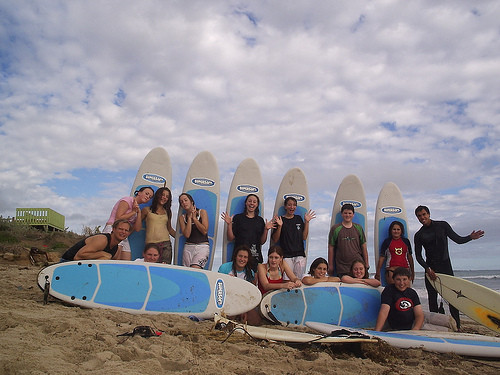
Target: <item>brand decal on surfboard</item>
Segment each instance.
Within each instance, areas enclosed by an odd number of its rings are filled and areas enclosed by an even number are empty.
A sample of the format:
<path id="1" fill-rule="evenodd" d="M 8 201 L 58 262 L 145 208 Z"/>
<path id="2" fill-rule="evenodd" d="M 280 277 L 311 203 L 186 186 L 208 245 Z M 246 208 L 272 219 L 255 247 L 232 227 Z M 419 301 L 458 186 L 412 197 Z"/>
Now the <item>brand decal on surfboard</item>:
<path id="1" fill-rule="evenodd" d="M 225 298 L 225 288 L 224 283 L 222 279 L 217 279 L 215 286 L 214 296 L 215 296 L 216 307 L 220 309 L 224 306 Z"/>
<path id="2" fill-rule="evenodd" d="M 157 174 L 151 173 L 146 173 L 141 177 L 146 181 L 158 184 L 164 184 L 166 183 L 166 179 L 164 177 Z"/>
<path id="3" fill-rule="evenodd" d="M 387 214 L 398 214 L 402 213 L 402 208 L 394 206 L 386 206 L 388 207 L 383 207 L 381 208 L 381 212 Z"/>
<path id="4" fill-rule="evenodd" d="M 215 185 L 215 181 L 212 180 L 207 178 L 200 177 L 198 178 L 192 178 L 191 182 L 195 185 L 203 187 L 208 187 L 213 186 Z"/>
<path id="5" fill-rule="evenodd" d="M 259 188 L 255 186 L 246 184 L 247 185 L 238 185 L 235 189 L 243 193 L 257 193 L 259 190 Z"/>
<path id="6" fill-rule="evenodd" d="M 338 204 L 342 207 L 345 204 L 352 204 L 355 209 L 358 208 L 362 207 L 362 203 L 358 201 L 350 200 L 343 200 Z"/>
<path id="7" fill-rule="evenodd" d="M 296 199 L 298 203 L 299 202 L 302 202 L 306 200 L 305 196 L 297 193 L 288 193 L 290 194 L 286 194 L 283 196 L 283 200 L 284 200 L 289 197 L 292 197 Z"/>

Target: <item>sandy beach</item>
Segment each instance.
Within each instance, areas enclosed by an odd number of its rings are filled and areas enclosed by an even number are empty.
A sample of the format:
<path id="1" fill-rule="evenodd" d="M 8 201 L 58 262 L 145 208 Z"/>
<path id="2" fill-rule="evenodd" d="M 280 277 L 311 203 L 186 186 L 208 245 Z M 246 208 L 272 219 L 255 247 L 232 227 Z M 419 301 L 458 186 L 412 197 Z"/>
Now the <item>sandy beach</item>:
<path id="1" fill-rule="evenodd" d="M 500 370 L 500 361 L 476 359 L 444 354 L 430 353 L 419 349 L 403 350 L 393 348 L 383 343 L 369 344 L 304 345 L 290 346 L 280 343 L 257 341 L 239 333 L 234 333 L 225 341 L 227 333 L 215 330 L 213 321 L 194 322 L 187 318 L 168 314 L 152 315 L 134 315 L 102 309 L 85 309 L 66 305 L 52 298 L 44 305 L 42 292 L 36 284 L 36 276 L 41 267 L 10 264 L 0 264 L 3 286 L 0 291 L 0 374 L 7 374 L 134 374 L 244 374 L 251 373 L 259 375 L 280 374 L 464 374 L 498 374 Z M 145 338 L 139 336 L 121 337 L 117 335 L 133 331 L 136 326 L 151 326 L 163 332 L 160 336 Z M 473 322 L 466 320 L 463 327 L 466 332 L 489 334 L 493 333 Z"/>

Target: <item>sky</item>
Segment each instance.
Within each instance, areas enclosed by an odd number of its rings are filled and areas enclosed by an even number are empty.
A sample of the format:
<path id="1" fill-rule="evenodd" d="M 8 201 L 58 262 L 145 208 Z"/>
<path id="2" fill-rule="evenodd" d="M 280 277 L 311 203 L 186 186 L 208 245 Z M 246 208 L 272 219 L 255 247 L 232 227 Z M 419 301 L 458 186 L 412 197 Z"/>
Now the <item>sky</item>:
<path id="1" fill-rule="evenodd" d="M 17 207 L 49 207 L 64 215 L 68 229 L 80 234 L 84 227 L 103 226 L 116 200 L 129 194 L 139 164 L 150 150 L 158 146 L 166 148 L 173 165 L 174 213 L 188 167 L 199 152 L 207 149 L 215 155 L 221 176 L 221 210 L 225 210 L 229 187 L 236 167 L 247 157 L 257 160 L 264 180 L 264 218 L 270 219 L 281 177 L 292 167 L 300 167 L 307 176 L 311 205 L 318 217 L 310 223 L 309 264 L 316 256 L 326 256 L 330 217 L 337 187 L 345 176 L 356 173 L 365 186 L 368 214 L 368 247 L 373 271 L 373 227 L 375 206 L 381 187 L 390 180 L 401 189 L 408 212 L 410 239 L 420 226 L 412 212 L 419 203 L 429 206 L 434 220 L 447 220 L 461 236 L 481 228 L 487 233 L 483 238 L 464 245 L 449 244 L 454 269 L 500 269 L 500 196 L 497 191 L 500 180 L 500 4 L 497 0 L 476 2 L 458 1 L 246 1 L 16 1 L 0 0 L 0 216 L 13 217 Z M 220 264 L 221 230 L 214 265 Z"/>

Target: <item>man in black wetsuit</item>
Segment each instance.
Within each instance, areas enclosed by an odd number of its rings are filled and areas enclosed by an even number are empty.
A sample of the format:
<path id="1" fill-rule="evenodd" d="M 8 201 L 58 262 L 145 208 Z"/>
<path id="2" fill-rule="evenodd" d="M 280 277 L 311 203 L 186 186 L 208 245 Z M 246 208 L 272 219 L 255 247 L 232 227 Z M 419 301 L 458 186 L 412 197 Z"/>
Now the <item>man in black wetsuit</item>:
<path id="1" fill-rule="evenodd" d="M 483 230 L 473 231 L 470 235 L 463 237 L 458 235 L 446 221 L 435 221 L 430 219 L 430 212 L 428 207 L 424 206 L 418 206 L 415 210 L 415 214 L 422 226 L 414 237 L 415 253 L 417 261 L 421 265 L 432 280 L 436 279 L 436 272 L 449 275 L 453 275 L 453 271 L 448 249 L 448 238 L 458 244 L 462 244 L 480 238 L 485 234 Z M 429 305 L 430 312 L 438 312 L 437 296 L 437 292 L 426 278 L 425 283 L 428 295 Z M 456 321 L 458 330 L 460 325 L 459 311 L 450 304 L 450 313 Z M 422 256 L 422 246 L 425 250 L 426 259 L 424 260 Z"/>

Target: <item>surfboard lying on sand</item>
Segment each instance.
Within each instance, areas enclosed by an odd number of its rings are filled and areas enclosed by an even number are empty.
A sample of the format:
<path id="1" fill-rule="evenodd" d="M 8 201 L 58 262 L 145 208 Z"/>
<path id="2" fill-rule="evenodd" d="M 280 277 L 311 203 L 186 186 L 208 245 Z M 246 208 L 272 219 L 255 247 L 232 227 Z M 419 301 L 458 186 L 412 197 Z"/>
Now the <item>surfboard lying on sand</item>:
<path id="1" fill-rule="evenodd" d="M 348 334 L 344 331 L 337 334 L 339 335 L 320 335 L 303 332 L 287 330 L 253 326 L 233 321 L 220 316 L 221 315 L 215 315 L 214 319 L 217 328 L 224 330 L 237 331 L 243 334 L 249 334 L 252 338 L 293 343 L 355 343 L 363 342 L 374 343 L 378 341 L 365 335 L 355 334 Z"/>
<path id="2" fill-rule="evenodd" d="M 425 331 L 399 331 L 383 332 L 367 330 L 353 330 L 348 328 L 316 322 L 306 322 L 307 326 L 319 332 L 326 334 L 340 329 L 344 329 L 368 335 L 370 337 L 380 339 L 395 347 L 402 348 L 421 348 L 430 351 L 441 353 L 453 353 L 461 355 L 491 358 L 500 358 L 500 338 L 473 334 L 467 334 L 455 332 Z"/>
<path id="3" fill-rule="evenodd" d="M 388 232 L 390 224 L 394 221 L 398 221 L 402 223 L 404 227 L 404 237 L 409 239 L 408 232 L 407 215 L 402 195 L 397 185 L 392 182 L 387 182 L 380 191 L 377 201 L 375 213 L 374 238 L 374 246 L 375 266 L 378 266 L 380 248 L 385 239 L 389 236 Z M 385 261 L 381 269 L 380 280 L 384 287 L 386 284 L 385 271 L 386 265 Z"/>
<path id="4" fill-rule="evenodd" d="M 263 296 L 260 306 L 262 314 L 269 320 L 279 322 L 283 325 L 293 325 L 304 326 L 306 321 L 314 321 L 351 327 L 374 328 L 380 307 L 380 297 L 382 289 L 359 284 L 349 284 L 333 282 L 323 282 L 290 290 L 282 289 L 267 293 Z"/>
<path id="5" fill-rule="evenodd" d="M 287 171 L 282 180 L 279 187 L 274 207 L 273 216 L 282 216 L 286 214 L 286 211 L 284 207 L 284 200 L 290 196 L 294 197 L 297 201 L 297 206 L 295 214 L 301 216 L 304 221 L 304 216 L 309 210 L 310 206 L 307 182 L 304 174 L 301 169 L 296 167 Z M 304 244 L 305 253 L 307 258 L 307 253 L 308 247 L 305 239 Z M 278 240 L 277 244 L 279 244 Z"/>
<path id="6" fill-rule="evenodd" d="M 210 250 L 209 259 L 204 268 L 210 270 L 212 267 L 216 243 L 216 239 L 219 216 L 219 204 L 220 182 L 218 166 L 214 156 L 209 151 L 203 151 L 198 154 L 193 161 L 187 173 L 183 189 L 183 192 L 190 194 L 193 198 L 197 208 L 206 210 L 209 222 L 208 235 Z M 186 240 L 181 231 L 180 225 L 176 224 L 176 239 L 174 249 L 174 265 L 182 265 L 184 247 Z M 183 213 L 183 209 L 179 206 L 178 219 Z"/>
<path id="7" fill-rule="evenodd" d="M 255 160 L 251 158 L 247 158 L 241 162 L 237 168 L 233 177 L 228 196 L 226 211 L 230 216 L 244 212 L 245 206 L 245 199 L 250 194 L 254 194 L 258 196 L 260 201 L 259 210 L 260 214 L 262 215 L 264 208 L 264 197 L 263 182 L 260 170 Z M 234 248 L 234 241 L 227 241 L 227 225 L 225 222 L 224 225 L 222 255 L 222 264 L 231 261 Z"/>
<path id="8" fill-rule="evenodd" d="M 188 316 L 193 315 L 199 318 L 212 318 L 217 312 L 229 315 L 237 315 L 250 310 L 258 305 L 262 295 L 256 286 L 244 280 L 224 274 L 192 268 L 153 263 L 126 261 L 107 261 L 89 260 L 60 263 L 42 269 L 38 275 L 38 284 L 43 289 L 49 288 L 49 294 L 58 299 L 87 308 L 104 308 L 118 310 L 136 314 L 170 313 Z"/>
<path id="9" fill-rule="evenodd" d="M 433 281 L 426 275 L 429 281 L 440 295 L 453 306 L 473 320 L 481 324 L 495 332 L 500 334 L 500 293 L 476 283 L 456 277 L 444 274 L 436 273 L 437 279 Z"/>
<path id="10" fill-rule="evenodd" d="M 170 158 L 166 150 L 161 147 L 156 147 L 147 154 L 140 166 L 136 175 L 130 194 L 133 196 L 136 191 L 143 187 L 150 187 L 155 191 L 161 187 L 167 187 L 171 190 L 172 178 L 172 170 Z M 128 237 L 131 249 L 131 259 L 141 258 L 145 243 L 145 224 L 143 221 L 142 228 L 139 232 L 134 232 Z M 151 206 L 152 200 L 140 206 L 140 208 Z"/>

